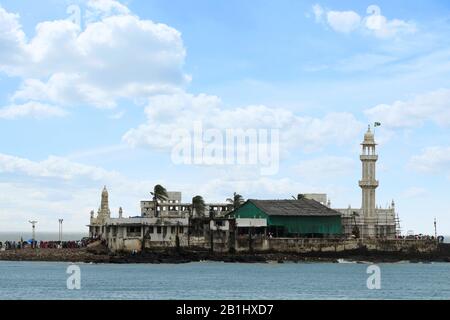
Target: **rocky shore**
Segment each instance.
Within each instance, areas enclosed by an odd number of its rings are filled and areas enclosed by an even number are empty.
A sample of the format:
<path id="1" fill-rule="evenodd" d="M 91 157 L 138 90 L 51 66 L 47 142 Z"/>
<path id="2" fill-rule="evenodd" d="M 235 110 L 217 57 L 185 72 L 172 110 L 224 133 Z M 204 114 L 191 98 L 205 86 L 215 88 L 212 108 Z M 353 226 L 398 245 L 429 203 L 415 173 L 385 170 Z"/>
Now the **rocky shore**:
<path id="1" fill-rule="evenodd" d="M 28 248 L 26 249 L 18 249 L 14 250 L 0 251 L 0 261 L 38 261 L 61 262 L 68 262 L 105 263 L 109 262 L 110 256 L 107 254 L 99 254 L 88 252 L 87 248 L 77 249 L 34 249 Z"/>
<path id="2" fill-rule="evenodd" d="M 203 261 L 216 261 L 234 263 L 274 263 L 295 262 L 299 263 L 304 262 L 339 262 L 344 260 L 348 261 L 381 263 L 379 262 L 397 262 L 401 261 L 420 262 L 450 262 L 450 253 L 444 250 L 432 254 L 414 253 L 399 253 L 371 252 L 361 249 L 337 253 L 331 252 L 314 252 L 301 254 L 272 252 L 273 253 L 238 253 L 234 254 L 228 253 L 213 253 L 203 250 L 180 250 L 170 249 L 155 251 L 146 251 L 141 254 L 109 254 L 105 248 L 83 248 L 81 249 L 26 249 L 18 250 L 0 251 L 0 260 L 7 261 L 40 261 L 63 262 L 104 263 L 185 263 Z"/>

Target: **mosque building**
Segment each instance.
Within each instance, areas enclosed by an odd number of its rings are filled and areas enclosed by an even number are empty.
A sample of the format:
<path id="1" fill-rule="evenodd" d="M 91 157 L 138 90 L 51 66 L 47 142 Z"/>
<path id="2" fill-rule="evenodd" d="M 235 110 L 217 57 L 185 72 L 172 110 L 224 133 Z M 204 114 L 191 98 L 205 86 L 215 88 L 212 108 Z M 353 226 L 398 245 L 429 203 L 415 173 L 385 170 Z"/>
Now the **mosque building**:
<path id="1" fill-rule="evenodd" d="M 231 203 L 216 203 L 206 204 L 206 212 L 222 221 L 209 220 L 208 215 L 198 216 L 190 203 L 182 203 L 181 192 L 168 192 L 168 199 L 161 201 L 145 200 L 141 202 L 141 215 L 131 217 L 123 217 L 122 207 L 118 210 L 118 217 L 111 217 L 109 206 L 108 192 L 105 185 L 101 195 L 101 203 L 96 215 L 91 211 L 89 230 L 90 237 L 99 238 L 105 241 L 112 251 L 138 251 L 142 248 L 179 245 L 191 246 L 195 240 L 191 233 L 196 216 L 207 226 L 205 230 L 226 230 L 227 238 L 233 233 L 239 234 L 239 228 L 254 231 L 257 225 L 259 234 L 266 237 L 273 234 L 288 237 L 328 237 L 346 239 L 354 238 L 367 239 L 376 238 L 395 239 L 400 233 L 394 200 L 388 208 L 381 208 L 376 205 L 376 192 L 379 182 L 376 178 L 376 163 L 378 159 L 374 134 L 369 126 L 361 146 L 362 177 L 359 183 L 362 193 L 361 208 L 352 208 L 338 209 L 332 208 L 326 194 L 300 194 L 297 200 L 249 200 L 242 206 L 234 210 Z M 265 213 L 258 216 L 254 212 Z M 203 242 L 208 237 L 203 234 Z"/>

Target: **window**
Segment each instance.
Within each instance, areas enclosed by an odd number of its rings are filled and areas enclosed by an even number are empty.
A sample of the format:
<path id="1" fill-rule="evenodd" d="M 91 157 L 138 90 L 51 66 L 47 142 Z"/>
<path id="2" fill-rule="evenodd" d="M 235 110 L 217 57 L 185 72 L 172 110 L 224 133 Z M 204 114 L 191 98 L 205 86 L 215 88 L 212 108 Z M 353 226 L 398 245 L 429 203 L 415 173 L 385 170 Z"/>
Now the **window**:
<path id="1" fill-rule="evenodd" d="M 154 233 L 154 230 L 153 226 L 150 226 L 149 229 L 149 233 Z"/>
<path id="2" fill-rule="evenodd" d="M 157 233 L 160 234 L 161 234 L 161 228 L 159 225 L 157 228 Z"/>
<path id="3" fill-rule="evenodd" d="M 217 220 L 215 224 L 217 225 L 215 226 L 224 226 L 224 221 L 220 220 L 218 222 Z"/>
<path id="4" fill-rule="evenodd" d="M 131 236 L 133 236 L 140 235 L 141 231 L 141 228 L 139 227 L 127 227 L 127 234 Z"/>
<path id="5" fill-rule="evenodd" d="M 171 232 L 173 235 L 176 231 L 176 229 L 173 225 L 171 228 Z"/>
<path id="6" fill-rule="evenodd" d="M 179 226 L 179 233 L 184 233 L 184 227 L 183 226 Z"/>

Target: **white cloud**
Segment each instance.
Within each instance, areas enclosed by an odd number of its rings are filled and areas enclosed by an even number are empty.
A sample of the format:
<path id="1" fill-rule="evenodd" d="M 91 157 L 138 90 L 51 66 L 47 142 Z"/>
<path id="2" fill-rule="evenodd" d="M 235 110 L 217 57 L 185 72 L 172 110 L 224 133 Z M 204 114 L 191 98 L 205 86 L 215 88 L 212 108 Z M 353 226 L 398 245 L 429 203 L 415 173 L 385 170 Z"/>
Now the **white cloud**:
<path id="1" fill-rule="evenodd" d="M 441 89 L 435 91 L 419 95 L 408 101 L 397 101 L 389 105 L 387 104 L 381 104 L 369 109 L 365 111 L 366 115 L 373 121 L 380 121 L 384 125 L 391 128 L 409 128 L 423 125 L 425 121 L 430 121 L 442 126 L 446 126 L 450 125 L 450 89 Z"/>
<path id="2" fill-rule="evenodd" d="M 70 161 L 62 157 L 51 156 L 44 160 L 39 162 L 0 153 L 0 173 L 6 173 L 23 174 L 32 177 L 57 178 L 67 180 L 78 178 L 87 178 L 91 180 L 100 181 L 108 179 L 116 179 L 119 175 L 114 172 L 107 171 L 101 168 L 85 165 Z"/>
<path id="3" fill-rule="evenodd" d="M 317 118 L 297 116 L 288 110 L 280 108 L 272 108 L 262 105 L 233 108 L 225 108 L 218 97 L 203 94 L 195 95 L 184 93 L 173 95 L 153 96 L 145 110 L 148 122 L 128 131 L 122 139 L 131 146 L 146 146 L 159 149 L 169 150 L 173 147 L 172 134 L 176 129 L 185 129 L 192 133 L 194 122 L 201 121 L 205 130 L 211 128 L 220 130 L 233 129 L 279 129 L 282 148 L 286 151 L 291 147 L 299 147 L 307 151 L 316 150 L 330 144 L 336 144 L 341 145 L 356 137 L 364 126 L 350 113 L 331 113 L 322 118 Z"/>
<path id="4" fill-rule="evenodd" d="M 98 188 L 107 185 L 122 191 L 127 195 L 143 193 L 147 194 L 149 189 L 154 185 L 148 181 L 142 180 L 133 180 L 114 170 L 107 170 L 101 167 L 77 162 L 64 157 L 50 156 L 45 159 L 40 161 L 36 161 L 20 157 L 0 153 L 0 174 L 19 180 L 23 177 L 30 178 L 25 180 L 28 184 L 34 181 L 47 181 L 50 183 L 62 183 L 70 187 L 70 183 L 81 189 L 80 185 L 87 185 Z M 35 189 L 39 190 L 38 185 Z M 6 177 L 3 181 L 7 181 Z"/>
<path id="5" fill-rule="evenodd" d="M 433 147 L 429 147 L 423 150 L 421 154 L 412 157 L 408 163 L 408 167 L 419 172 L 426 173 L 430 173 L 441 174 L 450 178 L 450 147 L 435 146 Z"/>
<path id="6" fill-rule="evenodd" d="M 87 16 L 92 18 L 93 17 L 99 17 L 97 16 L 103 17 L 113 15 L 118 15 L 122 14 L 123 15 L 130 14 L 130 10 L 124 5 L 116 1 L 112 0 L 89 0 L 87 3 L 88 11 Z"/>
<path id="7" fill-rule="evenodd" d="M 19 15 L 8 12 L 0 6 L 0 71 L 5 71 L 8 69 L 8 65 L 13 65 L 23 63 L 23 57 L 21 54 L 21 50 L 26 40 L 26 37 L 19 22 Z"/>
<path id="8" fill-rule="evenodd" d="M 301 178 L 314 181 L 321 180 L 329 180 L 335 178 L 344 176 L 348 176 L 355 172 L 356 168 L 356 163 L 354 159 L 346 157 L 330 156 L 325 156 L 320 158 L 310 159 L 302 161 L 297 165 L 296 164 L 295 169 Z"/>
<path id="9" fill-rule="evenodd" d="M 315 17 L 316 22 L 321 22 L 323 18 L 324 10 L 320 5 L 316 4 L 314 4 L 312 9 Z"/>
<path id="10" fill-rule="evenodd" d="M 365 54 L 357 54 L 339 61 L 335 67 L 334 65 L 334 69 L 338 71 L 349 72 L 362 72 L 377 69 L 385 66 L 397 60 L 398 59 L 394 57 L 386 54 L 380 54 L 369 53 Z"/>
<path id="11" fill-rule="evenodd" d="M 118 120 L 122 119 L 126 112 L 123 110 L 121 111 L 120 111 L 109 116 L 109 118 L 114 120 Z"/>
<path id="12" fill-rule="evenodd" d="M 283 199 L 290 199 L 292 195 L 295 195 L 299 193 L 303 190 L 312 190 L 317 191 L 317 189 L 313 189 L 308 185 L 300 183 L 289 178 L 269 178 L 259 177 L 261 178 L 250 180 L 232 180 L 212 179 L 198 187 L 196 190 L 199 194 L 206 195 L 204 199 L 216 199 L 216 201 L 223 201 L 223 198 L 236 192 L 242 195 L 246 198 L 254 198 Z"/>
<path id="13" fill-rule="evenodd" d="M 428 195 L 428 193 L 426 189 L 421 187 L 411 187 L 402 192 L 402 196 L 406 198 L 423 198 L 423 197 Z"/>
<path id="14" fill-rule="evenodd" d="M 26 79 L 18 90 L 13 94 L 13 100 L 18 101 L 35 100 L 48 101 L 62 105 L 77 105 L 85 104 L 101 108 L 113 108 L 116 104 L 116 96 L 96 87 L 84 82 L 82 75 L 72 74 L 58 73 L 52 75 L 47 82 L 35 79 Z"/>
<path id="15" fill-rule="evenodd" d="M 24 117 L 30 117 L 40 119 L 44 118 L 57 117 L 63 117 L 67 115 L 66 111 L 59 107 L 44 104 L 37 102 L 31 101 L 24 104 L 18 105 L 11 105 L 6 107 L 0 108 L 0 119 L 5 119 L 10 120 L 19 118 Z"/>
<path id="16" fill-rule="evenodd" d="M 349 33 L 359 28 L 361 22 L 361 18 L 356 12 L 352 11 L 327 11 L 327 21 L 331 28 L 335 31 L 345 33 Z"/>
<path id="17" fill-rule="evenodd" d="M 64 218 L 67 230 L 79 231 L 86 230 L 85 226 L 89 220 L 89 212 L 98 208 L 100 200 L 100 195 L 103 185 L 107 185 L 110 195 L 110 205 L 113 215 L 117 215 L 118 206 L 123 206 L 125 215 L 135 216 L 140 214 L 139 207 L 139 200 L 148 196 L 149 191 L 155 182 L 133 180 L 115 171 L 107 170 L 103 168 L 71 161 L 63 157 L 51 156 L 41 161 L 35 161 L 11 155 L 0 154 L 0 200 L 2 204 L 0 211 L 3 226 L 9 229 L 24 230 L 23 226 L 31 218 L 39 220 L 40 230 L 47 230 L 57 218 Z"/>
<path id="18" fill-rule="evenodd" d="M 358 30 L 364 33 L 370 34 L 381 39 L 394 38 L 400 35 L 411 34 L 416 32 L 417 30 L 415 23 L 411 21 L 406 21 L 399 19 L 394 19 L 390 20 L 381 14 L 381 10 L 378 6 L 374 5 L 369 6 L 366 11 L 368 15 L 364 18 L 356 12 L 351 10 L 344 11 L 328 10 L 323 8 L 319 5 L 315 4 L 312 9 L 317 23 L 322 23 L 324 22 L 330 26 L 334 31 L 342 33 L 350 33 Z"/>
<path id="19" fill-rule="evenodd" d="M 114 154 L 121 153 L 125 152 L 129 147 L 125 145 L 119 144 L 117 145 L 104 146 L 102 147 L 98 146 L 91 149 L 79 150 L 69 154 L 65 157 L 69 160 L 90 159 L 97 159 L 100 157 L 106 157 L 110 156 Z"/>
<path id="20" fill-rule="evenodd" d="M 372 15 L 366 17 L 364 22 L 367 29 L 374 33 L 375 36 L 379 38 L 391 38 L 401 34 L 408 34 L 415 33 L 417 29 L 413 22 L 408 22 L 398 19 L 389 20 L 381 14 L 381 10 L 377 5 L 372 5 L 367 8 L 367 13 Z"/>
<path id="21" fill-rule="evenodd" d="M 190 77 L 183 72 L 185 49 L 179 32 L 164 24 L 155 23 L 149 20 L 142 20 L 129 12 L 126 7 L 116 1 L 88 1 L 88 7 L 107 14 L 87 24 L 84 29 L 68 20 L 45 21 L 36 25 L 36 34 L 31 39 L 27 39 L 19 23 L 19 16 L 8 12 L 0 7 L 0 48 L 6 48 L 0 51 L 0 70 L 11 76 L 21 77 L 24 82 L 13 98 L 16 102 L 32 100 L 63 105 L 87 104 L 99 107 L 114 107 L 120 98 L 136 99 L 154 94 L 171 93 L 178 90 L 190 81 Z"/>

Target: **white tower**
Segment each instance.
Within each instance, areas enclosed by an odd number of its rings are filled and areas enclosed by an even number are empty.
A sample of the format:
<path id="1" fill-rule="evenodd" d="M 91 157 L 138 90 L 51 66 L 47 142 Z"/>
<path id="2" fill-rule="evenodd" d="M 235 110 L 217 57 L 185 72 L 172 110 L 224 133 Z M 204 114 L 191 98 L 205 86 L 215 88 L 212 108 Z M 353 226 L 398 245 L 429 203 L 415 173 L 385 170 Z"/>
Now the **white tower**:
<path id="1" fill-rule="evenodd" d="M 102 192 L 101 199 L 101 203 L 100 207 L 98 211 L 98 218 L 101 219 L 110 218 L 111 213 L 109 207 L 109 197 L 108 192 L 105 186 Z"/>
<path id="2" fill-rule="evenodd" d="M 376 144 L 374 139 L 374 135 L 371 131 L 369 126 L 368 130 L 364 136 L 364 140 L 362 144 L 362 153 L 360 157 L 362 164 L 362 179 L 358 182 L 362 190 L 362 207 L 364 227 L 362 229 L 362 236 L 367 237 L 376 237 L 376 222 L 377 224 L 376 212 L 375 191 L 379 184 L 379 183 L 376 179 L 376 161 L 378 160 L 378 156 L 376 153 Z"/>

